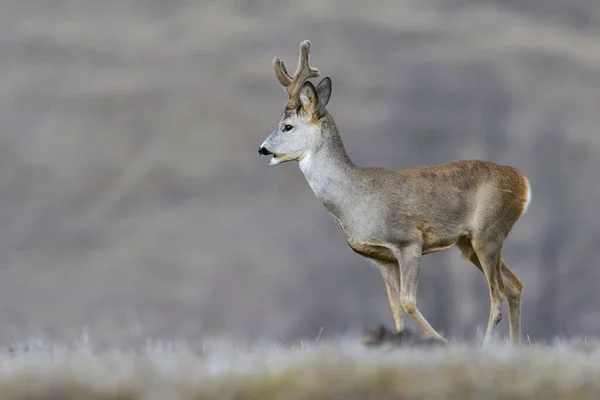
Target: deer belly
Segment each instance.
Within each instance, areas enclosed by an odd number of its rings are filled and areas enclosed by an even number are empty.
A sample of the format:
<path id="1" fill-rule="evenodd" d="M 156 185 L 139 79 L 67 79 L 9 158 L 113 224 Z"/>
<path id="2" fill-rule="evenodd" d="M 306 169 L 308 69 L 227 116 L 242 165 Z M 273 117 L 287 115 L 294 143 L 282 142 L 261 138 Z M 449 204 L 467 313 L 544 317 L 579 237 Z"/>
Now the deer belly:
<path id="1" fill-rule="evenodd" d="M 463 235 L 457 235 L 439 236 L 434 233 L 430 231 L 431 232 L 423 232 L 423 240 L 422 253 L 423 255 L 432 253 L 447 249 L 455 245 L 462 236 Z"/>
<path id="2" fill-rule="evenodd" d="M 455 245 L 458 241 L 456 240 L 457 241 L 438 243 L 436 243 L 428 245 L 424 245 L 422 249 L 422 254 L 424 255 L 428 254 L 433 253 L 447 249 Z"/>
<path id="3" fill-rule="evenodd" d="M 371 244 L 365 242 L 357 241 L 352 240 L 347 242 L 352 249 L 357 253 L 364 257 L 375 260 L 390 261 L 395 261 L 396 259 L 393 254 L 391 250 L 385 247 Z"/>

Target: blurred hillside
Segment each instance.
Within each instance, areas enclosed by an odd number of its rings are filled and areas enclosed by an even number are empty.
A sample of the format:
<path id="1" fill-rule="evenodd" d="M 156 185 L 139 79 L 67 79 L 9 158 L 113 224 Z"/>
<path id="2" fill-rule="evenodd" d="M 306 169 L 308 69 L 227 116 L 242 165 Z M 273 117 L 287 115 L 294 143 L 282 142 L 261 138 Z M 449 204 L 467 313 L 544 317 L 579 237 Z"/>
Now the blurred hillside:
<path id="1" fill-rule="evenodd" d="M 314 196 L 296 165 L 269 166 L 256 149 L 277 124 L 286 98 L 273 73 L 270 60 L 277 54 L 294 67 L 300 40 L 312 40 L 311 63 L 334 81 L 330 106 L 350 155 L 358 164 L 408 168 L 460 159 L 481 158 L 515 166 L 531 179 L 534 202 L 506 242 L 504 259 L 524 282 L 523 333 L 535 338 L 600 334 L 600 257 L 596 251 L 600 245 L 600 4 L 587 0 L 468 1 L 462 0 L 392 2 L 320 1 L 230 0 L 194 2 L 181 0 L 12 0 L 0 5 L 0 338 L 37 334 L 55 338 L 73 338 L 86 326 L 96 341 L 124 342 L 143 339 L 222 335 L 243 339 L 315 338 L 322 326 L 328 335 L 392 320 L 380 273 L 348 248 L 337 225 Z M 436 329 L 458 338 L 470 338 L 488 321 L 489 297 L 484 276 L 452 250 L 425 257 L 419 287 L 419 307 Z"/>

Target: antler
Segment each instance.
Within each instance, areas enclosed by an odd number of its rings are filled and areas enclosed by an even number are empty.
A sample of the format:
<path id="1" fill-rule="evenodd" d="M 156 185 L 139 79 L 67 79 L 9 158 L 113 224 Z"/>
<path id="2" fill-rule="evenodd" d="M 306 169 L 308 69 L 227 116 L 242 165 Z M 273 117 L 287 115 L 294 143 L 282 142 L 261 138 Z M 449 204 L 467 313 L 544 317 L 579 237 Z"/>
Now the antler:
<path id="1" fill-rule="evenodd" d="M 308 62 L 310 46 L 310 40 L 304 40 L 300 46 L 300 55 L 297 69 L 292 79 L 288 73 L 284 63 L 279 57 L 275 57 L 273 61 L 276 76 L 282 86 L 286 89 L 289 98 L 288 103 L 288 108 L 297 108 L 300 104 L 300 92 L 305 81 L 310 78 L 319 77 L 320 73 L 318 69 L 309 66 Z"/>

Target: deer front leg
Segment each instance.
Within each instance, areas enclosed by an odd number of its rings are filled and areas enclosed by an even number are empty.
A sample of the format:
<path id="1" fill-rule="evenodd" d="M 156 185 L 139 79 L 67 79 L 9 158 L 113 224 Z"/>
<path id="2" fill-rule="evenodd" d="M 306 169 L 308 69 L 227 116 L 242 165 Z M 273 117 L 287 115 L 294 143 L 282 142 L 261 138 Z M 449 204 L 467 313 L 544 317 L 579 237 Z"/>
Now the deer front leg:
<path id="1" fill-rule="evenodd" d="M 396 261 L 373 260 L 379 268 L 385 283 L 387 293 L 395 324 L 396 329 L 399 333 L 404 330 L 404 312 L 401 303 L 401 283 L 399 267 Z"/>
<path id="2" fill-rule="evenodd" d="M 416 303 L 418 279 L 420 271 L 421 249 L 421 243 L 417 243 L 399 248 L 391 248 L 394 254 L 398 260 L 399 264 L 401 285 L 401 304 L 403 308 L 419 325 L 423 331 L 426 337 L 446 343 L 448 341 L 432 327 L 417 308 Z"/>

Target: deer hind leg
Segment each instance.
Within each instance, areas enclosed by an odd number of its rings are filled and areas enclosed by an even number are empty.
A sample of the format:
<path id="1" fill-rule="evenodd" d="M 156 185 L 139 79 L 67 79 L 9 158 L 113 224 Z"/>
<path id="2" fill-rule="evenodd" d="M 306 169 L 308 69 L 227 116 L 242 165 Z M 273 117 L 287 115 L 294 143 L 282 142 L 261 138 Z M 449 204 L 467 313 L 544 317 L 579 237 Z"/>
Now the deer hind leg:
<path id="1" fill-rule="evenodd" d="M 502 278 L 504 285 L 504 295 L 506 296 L 509 307 L 509 336 L 511 344 L 519 344 L 521 339 L 521 300 L 523 284 L 519 279 L 508 267 L 503 261 L 501 261 L 502 267 Z"/>
<path id="2" fill-rule="evenodd" d="M 401 281 L 399 267 L 397 261 L 388 261 L 371 259 L 379 268 L 385 283 L 387 293 L 395 324 L 396 330 L 399 332 L 404 330 L 404 312 L 401 303 Z"/>
<path id="3" fill-rule="evenodd" d="M 523 285 L 516 275 L 510 270 L 503 260 L 501 269 L 503 293 L 507 300 L 509 308 L 509 337 L 511 344 L 519 344 L 521 337 L 520 320 L 521 300 L 521 296 Z M 456 243 L 465 258 L 471 261 L 483 273 L 483 269 L 479 259 L 473 248 L 469 239 L 464 239 Z"/>
<path id="4" fill-rule="evenodd" d="M 392 250 L 399 263 L 401 282 L 401 303 L 402 307 L 419 325 L 423 331 L 426 337 L 434 339 L 444 343 L 448 341 L 434 329 L 424 317 L 418 309 L 416 305 L 416 299 L 418 280 L 420 271 L 421 249 L 422 247 L 420 243 L 400 248 L 393 248 Z"/>
<path id="5" fill-rule="evenodd" d="M 502 277 L 501 256 L 502 242 L 497 240 L 487 240 L 476 237 L 471 240 L 471 244 L 476 255 L 480 263 L 481 268 L 487 280 L 490 291 L 490 311 L 488 323 L 483 343 L 485 345 L 489 343 L 492 337 L 495 326 L 499 323 L 502 318 L 502 304 L 504 288 Z"/>

